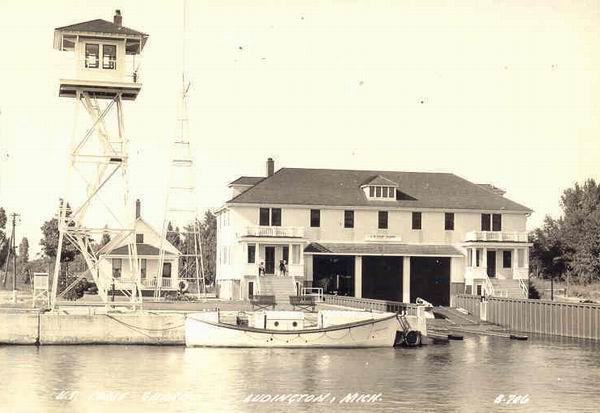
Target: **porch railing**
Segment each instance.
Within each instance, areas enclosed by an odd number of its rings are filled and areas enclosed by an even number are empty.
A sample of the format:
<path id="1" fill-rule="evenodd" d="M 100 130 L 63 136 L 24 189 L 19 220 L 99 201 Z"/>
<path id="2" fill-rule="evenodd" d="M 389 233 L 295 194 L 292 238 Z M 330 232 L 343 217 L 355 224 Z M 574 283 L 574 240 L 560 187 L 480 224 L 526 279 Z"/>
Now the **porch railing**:
<path id="1" fill-rule="evenodd" d="M 465 241 L 482 241 L 487 242 L 491 241 L 500 242 L 528 242 L 528 236 L 527 232 L 519 232 L 513 231 L 509 232 L 497 231 L 471 231 L 466 233 Z"/>
<path id="2" fill-rule="evenodd" d="M 156 278 L 148 279 L 150 278 L 145 278 L 141 280 L 142 285 L 145 287 L 156 287 L 157 283 L 157 279 Z M 172 282 L 171 278 L 169 278 L 163 277 L 162 280 L 161 287 L 167 288 L 171 288 L 172 284 Z"/>
<path id="3" fill-rule="evenodd" d="M 316 298 L 318 302 L 322 302 L 324 301 L 324 297 L 323 288 L 317 287 L 303 287 L 301 290 L 301 295 L 305 295 L 312 296 L 316 297 Z"/>
<path id="4" fill-rule="evenodd" d="M 304 227 L 289 227 L 267 226 L 248 226 L 242 230 L 240 236 L 263 237 L 279 237 L 300 238 L 304 237 Z"/>

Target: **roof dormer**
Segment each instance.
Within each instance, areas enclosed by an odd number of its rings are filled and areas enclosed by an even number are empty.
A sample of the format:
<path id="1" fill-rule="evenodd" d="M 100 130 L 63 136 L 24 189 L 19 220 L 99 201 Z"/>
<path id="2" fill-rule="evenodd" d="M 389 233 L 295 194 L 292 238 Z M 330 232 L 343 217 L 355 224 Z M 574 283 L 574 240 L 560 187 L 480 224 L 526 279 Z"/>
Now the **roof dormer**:
<path id="1" fill-rule="evenodd" d="M 372 200 L 382 200 L 387 201 L 396 199 L 396 195 L 398 184 L 380 175 L 378 175 L 361 185 L 361 188 L 364 192 L 367 199 Z"/>

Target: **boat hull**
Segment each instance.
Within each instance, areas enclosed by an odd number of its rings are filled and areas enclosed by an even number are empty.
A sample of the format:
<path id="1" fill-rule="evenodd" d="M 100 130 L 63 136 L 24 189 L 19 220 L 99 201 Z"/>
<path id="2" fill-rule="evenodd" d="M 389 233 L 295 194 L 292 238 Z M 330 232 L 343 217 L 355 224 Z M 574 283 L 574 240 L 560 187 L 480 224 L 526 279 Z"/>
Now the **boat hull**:
<path id="1" fill-rule="evenodd" d="M 324 328 L 292 331 L 286 331 L 259 329 L 229 325 L 205 320 L 192 314 L 186 317 L 185 333 L 186 347 L 245 347 L 268 348 L 350 348 L 393 347 L 399 324 L 394 314 L 379 318 Z"/>

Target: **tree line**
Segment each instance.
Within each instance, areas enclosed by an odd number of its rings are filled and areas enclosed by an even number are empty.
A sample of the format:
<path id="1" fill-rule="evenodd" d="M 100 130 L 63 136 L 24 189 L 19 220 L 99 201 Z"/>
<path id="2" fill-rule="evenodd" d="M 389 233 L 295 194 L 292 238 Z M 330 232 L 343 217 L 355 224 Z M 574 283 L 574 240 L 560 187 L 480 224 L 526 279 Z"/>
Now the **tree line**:
<path id="1" fill-rule="evenodd" d="M 530 233 L 530 241 L 533 245 L 531 249 L 530 259 L 531 271 L 540 278 L 570 279 L 584 284 L 600 280 L 600 185 L 593 179 L 588 179 L 581 185 L 577 183 L 563 192 L 560 202 L 562 214 L 559 218 L 545 217 L 543 225 Z"/>

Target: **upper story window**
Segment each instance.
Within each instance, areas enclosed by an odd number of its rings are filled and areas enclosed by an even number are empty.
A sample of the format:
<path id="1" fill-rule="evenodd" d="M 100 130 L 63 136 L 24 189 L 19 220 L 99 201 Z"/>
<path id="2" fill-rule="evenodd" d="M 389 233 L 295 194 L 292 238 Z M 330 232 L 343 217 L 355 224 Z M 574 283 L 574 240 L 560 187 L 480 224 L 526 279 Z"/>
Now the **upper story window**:
<path id="1" fill-rule="evenodd" d="M 274 226 L 281 226 L 281 208 L 272 208 L 271 211 L 271 225 Z"/>
<path id="2" fill-rule="evenodd" d="M 117 69 L 117 49 L 116 45 L 103 44 L 101 45 L 97 43 L 85 43 L 85 68 L 90 68 L 95 69 L 100 68 L 100 62 L 102 62 L 102 69 L 113 70 Z"/>
<path id="3" fill-rule="evenodd" d="M 310 212 L 310 226 L 313 227 L 320 227 L 320 210 L 316 209 L 311 209 Z"/>
<path id="4" fill-rule="evenodd" d="M 85 43 L 85 68 L 99 68 L 99 44 Z"/>
<path id="5" fill-rule="evenodd" d="M 369 198 L 374 199 L 380 199 L 384 200 L 395 199 L 396 195 L 396 188 L 392 186 L 387 186 L 371 185 L 368 190 Z"/>
<path id="6" fill-rule="evenodd" d="M 102 48 L 103 55 L 102 62 L 102 68 L 107 69 L 116 70 L 116 45 L 103 45 Z"/>
<path id="7" fill-rule="evenodd" d="M 140 244 L 144 242 L 144 234 L 136 234 L 136 243 Z"/>
<path id="8" fill-rule="evenodd" d="M 270 224 L 269 208 L 260 208 L 259 213 L 259 225 L 262 226 L 269 226 Z"/>
<path id="9" fill-rule="evenodd" d="M 415 230 L 421 230 L 422 228 L 422 216 L 421 212 L 412 212 L 412 229 Z"/>
<path id="10" fill-rule="evenodd" d="M 281 222 L 282 218 L 281 217 L 282 213 L 281 208 L 259 208 L 259 226 L 281 226 Z"/>
<path id="11" fill-rule="evenodd" d="M 502 229 L 502 215 L 500 214 L 493 214 L 492 217 L 492 231 L 501 231 Z"/>
<path id="12" fill-rule="evenodd" d="M 344 213 L 344 228 L 354 228 L 354 211 L 352 210 L 345 210 Z"/>
<path id="13" fill-rule="evenodd" d="M 481 214 L 481 231 L 502 231 L 502 214 Z"/>
<path id="14" fill-rule="evenodd" d="M 378 214 L 378 228 L 381 229 L 387 229 L 388 227 L 388 211 L 379 211 Z"/>
<path id="15" fill-rule="evenodd" d="M 454 213 L 445 213 L 445 230 L 454 230 Z"/>

